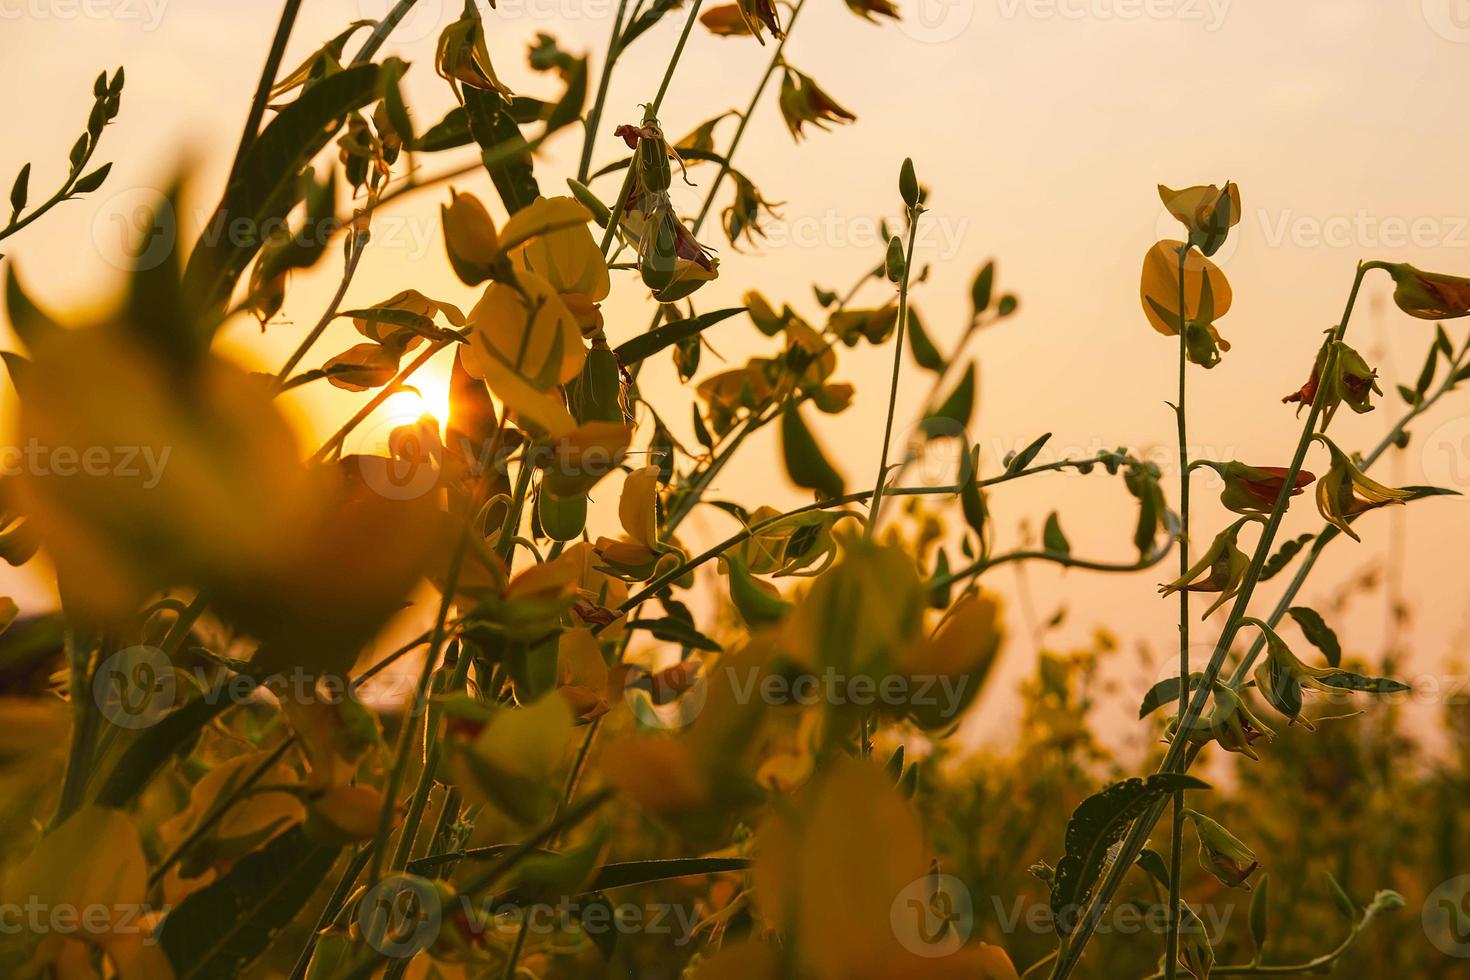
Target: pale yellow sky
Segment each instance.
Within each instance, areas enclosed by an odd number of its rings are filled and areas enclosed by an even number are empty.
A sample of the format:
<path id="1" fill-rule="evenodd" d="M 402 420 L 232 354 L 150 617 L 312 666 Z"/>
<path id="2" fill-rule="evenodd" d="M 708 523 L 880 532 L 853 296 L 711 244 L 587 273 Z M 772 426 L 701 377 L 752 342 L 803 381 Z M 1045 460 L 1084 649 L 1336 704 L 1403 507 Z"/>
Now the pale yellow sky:
<path id="1" fill-rule="evenodd" d="M 773 201 L 787 201 L 764 249 L 736 254 L 711 226 L 702 237 L 721 247 L 722 277 L 698 297 L 704 309 L 733 304 L 752 285 L 818 319 L 809 284 L 841 290 L 882 255 L 875 219 L 896 216 L 895 173 L 907 154 L 932 192 L 919 250 L 933 270 L 915 299 L 936 340 L 955 338 L 967 313 L 969 277 L 985 258 L 998 258 L 1001 286 L 1021 296 L 1021 313 L 980 339 L 981 395 L 976 435 L 990 462 L 1048 430 L 1056 446 L 1083 453 L 1123 444 L 1168 459 L 1175 346 L 1150 330 L 1137 304 L 1138 270 L 1145 250 L 1172 230 L 1153 187 L 1235 179 L 1242 189 L 1244 218 L 1220 259 L 1234 286 L 1235 306 L 1218 326 L 1235 347 L 1218 370 L 1192 373 L 1191 414 L 1195 454 L 1284 465 L 1298 429 L 1279 397 L 1303 382 L 1321 331 L 1339 316 L 1357 258 L 1407 260 L 1438 271 L 1470 274 L 1470 196 L 1465 193 L 1470 131 L 1457 108 L 1470 87 L 1470 2 L 1439 0 L 898 0 L 907 21 L 876 29 L 833 0 L 813 0 L 793 31 L 787 57 L 860 117 L 857 124 L 792 143 L 768 94 L 736 161 Z M 107 186 L 3 244 L 36 295 L 54 309 L 101 304 L 119 287 L 119 233 L 186 157 L 197 165 L 195 211 L 211 206 L 279 12 L 277 2 L 206 0 L 0 0 L 0 90 L 6 93 L 7 139 L 0 147 L 0 183 L 31 159 L 33 191 L 52 183 L 83 120 L 96 71 L 127 66 L 125 104 L 97 159 L 117 161 Z M 1115 675 L 1130 701 L 1172 655 L 1175 605 L 1153 595 L 1163 570 L 1112 579 L 1033 567 L 1028 576 L 1039 616 L 1069 607 L 1058 640 L 1082 639 L 1104 622 L 1126 641 Z M 1416 609 L 1409 673 L 1445 683 L 1465 645 L 1467 610 L 1460 557 L 1470 545 L 1470 507 L 1460 500 L 1415 504 L 1405 526 L 1406 590 Z M 1132 509 L 1119 481 L 1068 476 L 1025 481 L 993 497 L 1004 546 L 1023 517 L 1036 525 L 1057 508 L 1078 554 L 1129 559 Z M 384 215 L 346 306 L 368 305 L 408 286 L 468 306 L 474 299 L 443 262 L 436 208 L 444 192 L 431 190 Z M 551 92 L 524 64 L 525 43 L 544 30 L 573 50 L 603 46 L 614 0 L 503 0 L 488 17 L 491 50 L 502 78 L 531 95 Z M 1433 329 L 1386 306 L 1384 280 L 1372 280 L 1348 338 L 1389 376 L 1382 411 L 1339 420 L 1333 434 L 1349 449 L 1375 444 L 1400 406 L 1392 384 L 1415 374 Z M 770 50 L 696 31 L 663 117 L 675 135 L 748 99 Z M 822 420 L 821 437 L 853 485 L 870 481 L 877 462 L 890 351 L 843 352 L 842 377 L 859 382 L 859 403 L 842 418 Z M 1470 392 L 1421 422 L 1394 475 L 1403 482 L 1469 483 Z M 225 341 L 237 356 L 275 367 L 319 313 L 338 276 L 335 250 L 312 275 L 297 278 L 280 325 L 233 324 Z M 431 69 L 434 37 L 458 12 L 460 0 L 424 0 L 389 49 L 415 63 L 408 90 L 420 129 L 441 117 L 453 98 Z M 631 49 L 612 92 L 596 162 L 613 159 L 611 126 L 636 119 L 664 67 L 681 19 L 673 15 Z M 1362 520 L 1363 545 L 1336 544 L 1302 600 L 1314 604 L 1387 553 L 1389 517 Z M 291 65 L 354 17 L 380 17 L 389 0 L 306 0 L 286 61 Z M 772 483 L 775 439 L 761 437 L 721 483 L 732 497 L 802 498 Z M 1376 597 L 1336 623 L 1349 648 L 1376 657 L 1383 639 L 1384 605 Z M 619 282 L 605 310 L 614 343 L 644 328 L 649 310 L 641 286 Z M 556 192 L 581 143 L 569 131 L 537 163 L 543 187 Z M 319 387 L 302 404 L 324 430 L 351 412 L 358 398 Z M 735 363 L 764 346 L 753 330 L 735 325 L 711 339 Z M 1033 652 L 1013 609 L 1006 678 L 1028 672 Z M 1195 521 L 1204 541 L 1225 519 L 1201 477 Z M 324 338 L 311 365 L 353 342 L 344 322 Z M 909 374 L 902 389 L 900 419 L 914 410 L 928 382 Z M 1309 497 L 1301 499 L 1284 534 L 1316 527 Z M 0 590 L 36 597 L 35 585 L 0 568 Z M 662 366 L 644 384 L 684 400 Z M 690 539 L 726 529 L 714 517 L 691 521 Z M 703 189 L 679 188 L 683 206 L 696 207 Z M 459 182 L 493 200 L 485 178 Z M 1012 575 L 997 572 L 995 586 L 1010 593 Z"/>

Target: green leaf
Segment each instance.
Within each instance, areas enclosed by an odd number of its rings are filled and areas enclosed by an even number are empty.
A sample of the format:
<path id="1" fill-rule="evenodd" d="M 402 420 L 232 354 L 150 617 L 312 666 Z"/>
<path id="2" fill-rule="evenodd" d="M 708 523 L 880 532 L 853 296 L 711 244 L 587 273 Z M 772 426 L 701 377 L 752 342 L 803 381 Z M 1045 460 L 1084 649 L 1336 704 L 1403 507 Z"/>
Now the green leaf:
<path id="1" fill-rule="evenodd" d="M 1410 496 L 1405 500 L 1413 501 L 1438 496 L 1457 496 L 1461 495 L 1459 491 L 1440 487 L 1415 485 L 1401 488 L 1410 492 Z"/>
<path id="2" fill-rule="evenodd" d="M 905 746 L 900 743 L 892 754 L 885 766 L 885 774 L 896 784 L 900 781 L 904 770 L 905 752 Z"/>
<path id="3" fill-rule="evenodd" d="M 1010 457 L 1006 462 L 1005 475 L 1013 475 L 1022 471 L 1034 460 L 1044 447 L 1051 437 L 1052 433 L 1045 433 L 1020 452 Z"/>
<path id="4" fill-rule="evenodd" d="M 437 326 L 432 317 L 402 309 L 384 308 L 365 308 L 344 311 L 337 314 L 337 318 L 360 319 L 371 322 L 385 323 L 408 330 L 415 334 L 432 339 L 443 339 L 446 331 Z"/>
<path id="5" fill-rule="evenodd" d="M 1078 925 L 1107 859 L 1110 848 L 1119 841 L 1133 820 L 1160 798 L 1178 791 L 1208 788 L 1208 784 L 1188 774 L 1159 773 L 1143 778 L 1133 778 L 1113 784 L 1079 804 L 1070 817 L 1065 835 L 1065 856 L 1057 863 L 1050 903 L 1059 935 L 1069 936 Z"/>
<path id="6" fill-rule="evenodd" d="M 1368 677 L 1347 671 L 1341 671 L 1318 678 L 1322 683 L 1335 689 L 1376 694 L 1399 693 L 1411 690 L 1410 686 L 1394 679 Z"/>
<path id="7" fill-rule="evenodd" d="M 711 312 L 666 324 L 630 339 L 615 349 L 620 364 L 626 369 L 667 348 L 685 339 L 699 334 L 708 327 L 746 311 L 747 307 L 735 307 Z"/>
<path id="8" fill-rule="evenodd" d="M 221 692 L 213 692 L 219 696 L 212 699 L 201 698 L 190 701 L 166 715 L 157 723 L 143 731 L 126 749 L 97 794 L 96 803 L 103 806 L 121 809 L 129 807 L 152 779 L 176 756 L 186 753 L 204 727 L 225 711 L 233 702 Z"/>
<path id="9" fill-rule="evenodd" d="M 496 93 L 466 87 L 463 91 L 470 133 L 486 155 L 488 173 L 510 215 L 533 202 L 540 194 L 527 144 L 516 122 L 512 117 L 504 100 Z M 492 152 L 496 155 L 496 163 L 488 163 Z"/>
<path id="10" fill-rule="evenodd" d="M 1050 553 L 1065 556 L 1070 556 L 1070 543 L 1061 528 L 1057 512 L 1053 511 L 1047 518 L 1043 532 L 1042 541 L 1044 550 Z"/>
<path id="11" fill-rule="evenodd" d="M 1307 607 L 1298 606 L 1289 608 L 1288 612 L 1301 629 L 1306 639 L 1314 646 L 1321 650 L 1330 666 L 1337 667 L 1341 664 L 1342 654 L 1340 643 L 1335 633 L 1318 613 Z"/>
<path id="12" fill-rule="evenodd" d="M 594 875 L 590 886 L 593 891 L 645 884 L 682 878 L 747 870 L 751 864 L 750 858 L 723 858 L 702 857 L 696 858 L 661 859 L 610 863 L 602 866 Z"/>
<path id="13" fill-rule="evenodd" d="M 910 351 L 916 363 L 922 368 L 937 374 L 942 374 L 948 365 L 927 334 L 916 312 L 910 307 L 907 325 Z"/>
<path id="14" fill-rule="evenodd" d="M 723 649 L 721 645 L 702 633 L 691 624 L 676 617 L 667 617 L 659 619 L 638 619 L 626 623 L 629 630 L 644 629 L 657 639 L 704 651 L 718 652 Z"/>
<path id="15" fill-rule="evenodd" d="M 1263 874 L 1258 881 L 1257 888 L 1253 896 L 1249 912 L 1249 927 L 1257 961 L 1263 953 L 1269 932 L 1268 906 L 1269 878 Z"/>
<path id="16" fill-rule="evenodd" d="M 1147 692 L 1141 703 L 1138 716 L 1142 719 L 1164 705 L 1179 700 L 1180 679 L 1176 676 L 1158 682 Z M 1188 690 L 1193 691 L 1198 688 L 1203 678 L 1202 672 L 1191 672 L 1188 681 Z"/>
<path id="17" fill-rule="evenodd" d="M 190 896 L 165 919 L 160 940 L 178 980 L 237 977 L 267 950 L 277 935 L 297 917 L 329 873 L 340 848 L 322 846 L 306 838 L 299 825 L 277 836 L 267 846 L 244 857 L 223 877 Z"/>
<path id="18" fill-rule="evenodd" d="M 971 295 L 973 315 L 977 317 L 988 309 L 992 298 L 994 275 L 994 262 L 991 261 L 981 268 L 972 283 L 971 290 Z"/>
<path id="19" fill-rule="evenodd" d="M 1161 854 L 1150 848 L 1143 848 L 1140 853 L 1135 864 L 1166 888 L 1170 888 L 1170 877 L 1167 864 Z"/>
<path id="20" fill-rule="evenodd" d="M 940 407 L 922 421 L 921 427 L 929 439 L 947 436 L 960 435 L 969 424 L 973 414 L 976 386 L 976 367 L 971 361 L 960 380 Z"/>
<path id="21" fill-rule="evenodd" d="M 825 497 L 837 497 L 843 495 L 844 483 L 842 476 L 834 469 L 801 416 L 798 405 L 793 402 L 786 407 L 782 414 L 781 438 L 784 461 L 791 480 L 799 487 L 814 490 Z"/>
<path id="22" fill-rule="evenodd" d="M 284 107 L 250 146 L 214 214 L 191 254 L 185 276 L 188 296 L 203 310 L 224 304 L 239 277 L 263 243 L 266 231 L 285 219 L 295 203 L 300 172 L 323 149 L 350 113 L 363 107 L 377 95 L 379 66 L 367 64 L 348 68 L 319 80 L 292 102 Z"/>
<path id="23" fill-rule="evenodd" d="M 1288 540 L 1283 543 L 1275 554 L 1270 557 L 1263 567 L 1262 573 L 1258 581 L 1268 581 L 1285 569 L 1304 546 L 1316 537 L 1311 533 L 1305 533 L 1294 539 Z"/>
<path id="24" fill-rule="evenodd" d="M 1440 347 L 1437 339 L 1428 351 L 1425 362 L 1417 379 L 1414 390 L 1418 397 L 1414 403 L 1420 401 L 1432 385 L 1440 352 Z"/>
<path id="25" fill-rule="evenodd" d="M 95 191 L 101 187 L 111 170 L 112 163 L 108 162 L 90 173 L 78 179 L 73 188 L 73 194 L 88 193 Z"/>

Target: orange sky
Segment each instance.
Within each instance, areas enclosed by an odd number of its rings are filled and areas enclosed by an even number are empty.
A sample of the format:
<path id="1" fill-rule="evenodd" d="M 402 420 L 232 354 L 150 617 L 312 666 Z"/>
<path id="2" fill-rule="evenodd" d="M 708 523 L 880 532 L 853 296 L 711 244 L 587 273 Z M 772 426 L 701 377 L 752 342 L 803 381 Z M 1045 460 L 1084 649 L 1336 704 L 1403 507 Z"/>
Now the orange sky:
<path id="1" fill-rule="evenodd" d="M 982 389 L 976 429 L 989 465 L 1045 430 L 1072 453 L 1124 445 L 1168 461 L 1175 345 L 1151 332 L 1139 309 L 1136 284 L 1143 254 L 1156 238 L 1175 235 L 1153 187 L 1235 179 L 1243 190 L 1244 218 L 1219 260 L 1234 285 L 1235 305 L 1218 327 L 1236 345 L 1218 370 L 1192 372 L 1191 425 L 1195 454 L 1285 465 L 1299 430 L 1279 397 L 1303 383 L 1321 331 L 1338 317 L 1358 258 L 1406 260 L 1440 271 L 1470 274 L 1470 203 L 1463 174 L 1470 134 L 1453 107 L 1470 87 L 1470 18 L 1455 18 L 1456 0 L 900 0 L 906 23 L 873 28 L 832 0 L 817 0 L 794 29 L 787 57 L 859 116 L 858 124 L 793 144 L 768 96 L 736 160 L 784 214 L 761 250 L 738 254 L 711 227 L 703 236 L 721 248 L 722 278 L 699 295 L 703 309 L 734 304 L 751 285 L 819 320 L 810 283 L 841 290 L 882 255 L 875 222 L 898 215 L 895 174 L 907 154 L 932 192 L 919 248 L 932 273 L 914 299 L 941 344 L 961 331 L 974 268 L 995 256 L 1003 288 L 1020 294 L 1022 313 L 978 340 Z M 275 24 L 277 3 L 200 0 L 0 0 L 0 91 L 8 92 L 0 183 L 31 159 L 33 191 L 50 184 L 85 118 L 91 81 L 101 67 L 127 66 L 124 106 L 97 159 L 117 162 L 103 191 L 62 208 L 4 245 L 38 298 L 56 310 L 104 303 L 120 284 L 119 237 L 185 158 L 197 166 L 195 212 L 212 205 Z M 1104 622 L 1125 641 L 1115 674 L 1130 702 L 1172 655 L 1175 605 L 1153 595 L 1163 571 L 1108 578 L 1036 567 L 1027 573 L 1038 616 L 1069 608 L 1055 641 L 1082 640 Z M 1452 685 L 1467 626 L 1460 558 L 1470 543 L 1470 510 L 1462 500 L 1415 504 L 1404 528 L 1405 591 L 1416 607 L 1408 674 Z M 369 305 L 407 287 L 468 306 L 474 298 L 442 260 L 436 190 L 382 215 L 346 307 Z M 1062 476 L 1018 483 L 993 498 L 1003 548 L 1019 524 L 1058 509 L 1077 554 L 1129 559 L 1132 509 L 1119 480 Z M 512 88 L 548 96 L 548 83 L 525 68 L 523 47 L 538 30 L 556 34 L 567 49 L 601 48 L 610 25 L 613 0 L 503 0 L 486 21 L 496 68 Z M 1341 416 L 1333 435 L 1347 448 L 1370 448 L 1401 406 L 1392 385 L 1415 374 L 1433 330 L 1386 305 L 1385 280 L 1372 280 L 1348 338 L 1386 374 L 1384 409 L 1363 418 Z M 696 31 L 663 117 L 673 135 L 748 99 L 770 50 Z M 822 421 L 821 437 L 852 485 L 869 482 L 877 464 L 890 351 L 844 352 L 840 373 L 863 393 L 847 415 Z M 1404 483 L 1470 484 L 1470 390 L 1423 420 L 1390 476 Z M 310 276 L 298 276 L 281 320 L 262 335 L 251 321 L 233 323 L 223 342 L 241 360 L 275 368 L 319 313 L 337 279 L 335 249 Z M 415 62 L 407 90 L 421 129 L 453 105 L 431 66 L 434 36 L 459 11 L 459 0 L 424 0 L 388 50 Z M 611 126 L 636 119 L 664 67 L 681 19 L 673 15 L 631 49 L 612 92 L 596 163 L 612 160 Z M 1380 513 L 1361 521 L 1364 544 L 1338 543 L 1301 599 L 1324 604 L 1339 583 L 1386 558 L 1392 519 Z M 354 17 L 381 16 L 388 0 L 308 0 L 286 59 L 291 65 Z M 776 442 L 762 434 L 720 484 L 730 497 L 800 503 L 801 495 L 772 481 Z M 1385 605 L 1378 595 L 1335 621 L 1349 648 L 1376 658 L 1384 638 Z M 319 435 L 350 414 L 359 398 L 316 385 L 297 402 L 304 427 Z M 644 328 L 649 311 L 642 287 L 619 281 L 605 310 L 614 344 Z M 537 162 L 544 189 L 558 188 L 581 144 L 570 130 Z M 732 363 L 765 348 L 762 338 L 735 320 L 713 343 Z M 1013 607 L 1005 681 L 1029 671 L 1033 651 Z M 1195 518 L 1204 540 L 1225 520 L 1201 476 Z M 658 398 L 687 399 L 662 366 L 643 382 Z M 351 325 L 339 323 L 318 346 L 316 362 L 352 343 Z M 0 589 L 39 603 L 38 585 L 6 568 Z M 906 376 L 898 417 L 915 411 L 928 380 Z M 1309 498 L 1302 498 L 1282 533 L 1316 528 Z M 726 530 L 723 518 L 692 519 L 688 539 Z M 704 189 L 676 187 L 677 203 L 696 208 Z M 485 178 L 459 182 L 493 200 Z M 1014 576 L 1000 570 L 993 583 L 1010 595 Z"/>

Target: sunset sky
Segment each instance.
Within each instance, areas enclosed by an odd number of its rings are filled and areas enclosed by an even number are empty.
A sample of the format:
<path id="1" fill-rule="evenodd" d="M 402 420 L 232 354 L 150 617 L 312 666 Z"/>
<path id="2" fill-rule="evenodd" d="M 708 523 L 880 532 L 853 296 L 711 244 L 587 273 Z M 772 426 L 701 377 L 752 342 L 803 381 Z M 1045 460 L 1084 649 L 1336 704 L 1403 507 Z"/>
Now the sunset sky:
<path id="1" fill-rule="evenodd" d="M 1282 396 L 1304 383 L 1322 331 L 1339 318 L 1357 259 L 1405 260 L 1434 271 L 1470 275 L 1470 134 L 1462 109 L 1470 83 L 1470 2 L 1436 0 L 899 0 L 903 23 L 866 24 L 837 0 L 811 0 L 794 26 L 786 57 L 859 117 L 857 124 L 792 142 L 769 89 L 736 160 L 781 212 L 763 248 L 736 253 L 711 221 L 701 237 L 721 249 L 721 278 L 698 295 L 702 310 L 732 305 L 752 286 L 821 323 L 811 284 L 842 291 L 883 256 L 878 219 L 898 219 L 897 171 L 908 155 L 931 193 L 917 248 L 931 275 L 913 294 L 924 323 L 942 346 L 961 332 L 974 270 L 992 256 L 1021 312 L 975 342 L 982 385 L 974 433 L 992 473 L 1005 453 L 1050 430 L 1053 450 L 1076 456 L 1124 445 L 1170 467 L 1176 345 L 1151 331 L 1138 304 L 1139 264 L 1154 240 L 1178 235 L 1154 188 L 1236 180 L 1244 217 L 1217 260 L 1233 282 L 1235 305 L 1217 325 L 1235 347 L 1215 371 L 1191 371 L 1192 455 L 1285 466 L 1300 430 Z M 0 145 L 0 185 L 31 160 L 33 198 L 61 179 L 67 149 L 83 127 L 96 72 L 126 66 L 124 104 L 96 159 L 116 161 L 106 186 L 0 245 L 43 306 L 77 316 L 106 305 L 120 287 L 126 231 L 182 166 L 193 168 L 186 220 L 196 223 L 217 198 L 279 10 L 270 0 L 0 0 L 0 91 L 6 92 L 7 137 Z M 1327 610 L 1340 584 L 1388 562 L 1393 528 L 1402 534 L 1403 591 L 1415 610 L 1399 674 L 1445 686 L 1468 674 L 1465 555 L 1470 548 L 1470 504 L 1440 499 L 1362 520 L 1363 545 L 1335 542 L 1301 600 L 1326 612 L 1350 651 L 1378 661 L 1388 618 L 1381 588 L 1347 615 Z M 1115 578 L 1031 566 L 1025 574 L 1037 618 L 1068 609 L 1047 644 L 1066 647 L 1105 625 L 1123 641 L 1110 675 L 1130 705 L 1174 657 L 1176 603 L 1157 599 L 1154 586 L 1175 576 L 1167 567 Z M 1077 555 L 1130 561 L 1133 506 L 1120 481 L 1100 475 L 1034 478 L 996 493 L 991 502 L 1003 548 L 1057 509 Z M 446 265 L 438 221 L 443 185 L 409 197 L 382 214 L 345 308 L 367 306 L 409 287 L 468 308 L 475 298 Z M 1388 277 L 1371 277 L 1347 337 L 1385 376 L 1380 411 L 1339 417 L 1332 434 L 1345 448 L 1371 449 L 1403 408 L 1394 385 L 1413 381 L 1434 331 L 1388 304 Z M 554 34 L 567 50 L 592 50 L 597 72 L 615 0 L 502 0 L 486 21 L 496 71 L 518 92 L 551 97 L 557 83 L 526 68 L 524 49 L 538 31 Z M 770 54 L 749 38 L 717 39 L 697 25 L 664 111 L 664 129 L 676 136 L 749 98 Z M 838 379 L 856 382 L 860 398 L 846 415 L 822 419 L 819 435 L 852 488 L 871 483 L 878 461 L 891 349 L 842 351 Z M 1377 474 L 1387 482 L 1470 488 L 1470 388 L 1415 426 L 1411 446 Z M 338 280 L 341 253 L 334 247 L 311 274 L 296 277 L 284 313 L 264 331 L 243 317 L 226 330 L 222 348 L 252 367 L 275 370 L 321 311 Z M 454 97 L 433 71 L 434 38 L 460 11 L 460 0 L 423 0 L 386 49 L 414 63 L 406 89 L 419 131 L 443 117 Z M 675 13 L 635 44 L 619 67 L 593 163 L 616 159 L 612 127 L 636 120 L 658 83 L 683 18 Z M 729 498 L 794 505 L 805 498 L 770 475 L 779 471 L 774 433 L 763 433 L 718 484 Z M 390 0 L 306 0 L 285 60 L 291 67 L 352 19 L 381 16 Z M 364 397 L 313 385 L 291 404 L 308 444 L 335 429 Z M 614 344 L 645 328 L 651 307 L 632 277 L 617 280 L 604 312 Z M 557 194 L 576 165 L 581 133 L 567 129 L 536 162 L 543 189 Z M 1003 684 L 1029 673 L 1035 656 L 1019 601 L 1011 602 Z M 738 319 L 710 334 L 714 347 L 734 365 L 771 344 Z M 1226 521 L 1215 481 L 1196 482 L 1196 553 Z M 32 610 L 48 601 L 43 581 L 0 567 L 0 587 Z M 696 210 L 713 170 L 706 164 L 675 185 L 675 203 Z M 345 320 L 330 330 L 306 362 L 311 367 L 355 342 Z M 642 381 L 655 398 L 684 399 L 665 360 Z M 929 382 L 911 369 L 901 388 L 898 418 L 910 419 Z M 726 517 L 696 516 L 683 536 L 697 542 L 729 531 Z M 1283 536 L 1319 526 L 1309 494 L 1296 502 Z M 441 406 L 445 363 L 422 386 L 430 412 Z M 461 152 L 422 160 L 426 174 L 472 159 Z M 488 179 L 473 174 L 454 185 L 494 200 Z M 1014 600 L 1015 576 L 1001 569 L 986 579 Z M 887 283 L 871 282 L 863 296 L 875 306 L 890 298 Z M 1195 628 L 1211 644 L 1221 616 Z M 1413 710 L 1428 719 L 1440 710 L 1428 697 Z M 595 185 L 610 199 L 616 178 Z M 1464 321 L 1447 325 L 1458 344 Z"/>

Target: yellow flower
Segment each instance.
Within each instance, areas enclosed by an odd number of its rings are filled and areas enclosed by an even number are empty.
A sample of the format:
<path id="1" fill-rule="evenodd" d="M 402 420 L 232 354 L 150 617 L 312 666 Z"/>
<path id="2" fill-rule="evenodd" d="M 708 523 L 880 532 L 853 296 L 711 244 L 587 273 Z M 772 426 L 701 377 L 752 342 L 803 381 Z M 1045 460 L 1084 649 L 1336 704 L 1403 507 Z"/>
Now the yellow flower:
<path id="1" fill-rule="evenodd" d="M 1470 315 L 1470 279 L 1442 274 L 1424 272 L 1406 263 L 1391 264 L 1378 262 L 1367 266 L 1383 268 L 1395 279 L 1396 287 L 1393 297 L 1398 308 L 1414 317 L 1432 320 L 1450 319 Z"/>
<path id="2" fill-rule="evenodd" d="M 1324 519 L 1357 542 L 1361 540 L 1350 524 L 1351 520 L 1362 513 L 1384 506 L 1403 503 L 1413 496 L 1412 491 L 1388 487 L 1371 479 L 1343 452 L 1327 437 L 1320 434 L 1314 437 L 1327 447 L 1331 455 L 1331 465 L 1326 475 L 1317 484 L 1316 497 L 1319 510 Z"/>
<path id="3" fill-rule="evenodd" d="M 1219 597 L 1201 617 L 1206 618 L 1227 601 L 1239 592 L 1250 563 L 1250 558 L 1242 552 L 1237 543 L 1238 532 L 1248 520 L 1260 520 L 1260 516 L 1252 515 L 1238 520 L 1216 536 L 1211 546 L 1190 569 L 1174 581 L 1160 586 L 1159 591 L 1164 596 L 1181 592 L 1219 593 Z"/>
<path id="4" fill-rule="evenodd" d="M 1161 200 L 1172 215 L 1188 229 L 1190 244 L 1196 247 L 1206 256 L 1213 255 L 1225 241 L 1230 228 L 1238 223 L 1241 213 L 1239 189 L 1234 182 L 1227 182 L 1223 188 L 1211 184 L 1173 190 L 1161 184 L 1158 189 Z"/>

